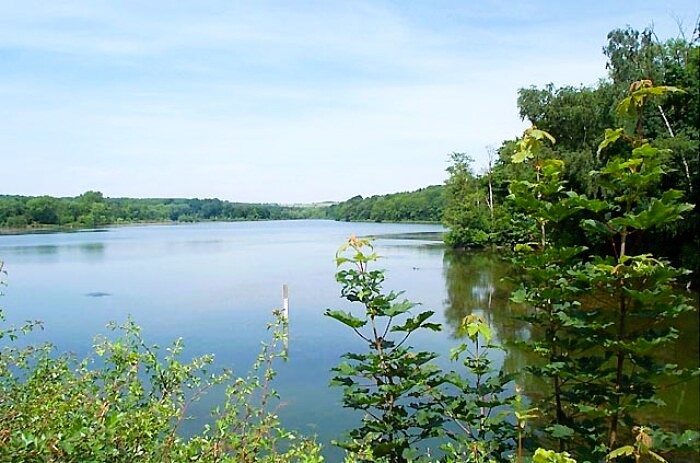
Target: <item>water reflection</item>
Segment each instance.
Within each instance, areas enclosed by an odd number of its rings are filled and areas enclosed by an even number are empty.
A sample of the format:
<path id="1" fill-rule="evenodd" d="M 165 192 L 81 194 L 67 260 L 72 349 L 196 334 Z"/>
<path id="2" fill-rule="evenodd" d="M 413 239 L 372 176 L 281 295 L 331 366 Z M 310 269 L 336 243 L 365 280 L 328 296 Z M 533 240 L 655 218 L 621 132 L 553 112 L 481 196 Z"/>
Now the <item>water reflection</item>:
<path id="1" fill-rule="evenodd" d="M 29 255 L 33 254 L 43 256 L 48 256 L 56 254 L 59 252 L 60 246 L 54 245 L 38 245 L 36 246 L 17 246 L 5 247 L 4 250 L 5 253 L 11 253 L 25 255 Z"/>
<path id="2" fill-rule="evenodd" d="M 529 339 L 531 326 L 518 319 L 525 309 L 510 302 L 509 298 L 514 286 L 504 280 L 511 272 L 518 271 L 494 253 L 482 252 L 446 251 L 443 260 L 443 273 L 445 280 L 447 298 L 444 303 L 444 316 L 453 338 L 457 337 L 458 327 L 464 317 L 473 313 L 483 316 L 490 324 L 498 341 L 507 348 L 503 366 L 506 371 L 516 373 L 524 371 L 525 367 L 538 361 L 538 357 L 527 351 L 514 347 L 512 341 Z M 668 405 L 665 409 L 651 409 L 640 416 L 665 424 L 668 429 L 697 428 L 700 420 L 700 399 L 698 379 L 671 387 L 661 387 L 660 396 Z M 660 359 L 689 368 L 696 368 L 698 364 L 700 343 L 698 331 L 698 312 L 684 314 L 675 325 L 680 328 L 680 336 L 675 344 L 658 353 Z M 523 375 L 517 379 L 523 385 L 527 395 L 533 398 L 546 388 L 545 384 L 530 375 Z M 695 295 L 695 306 L 697 307 L 697 295 Z"/>
<path id="3" fill-rule="evenodd" d="M 92 255 L 97 254 L 103 254 L 105 249 L 105 244 L 102 242 L 93 242 L 91 243 L 82 243 L 77 246 L 80 251 L 84 254 Z"/>
<path id="4" fill-rule="evenodd" d="M 68 244 L 15 245 L 13 246 L 0 246 L 3 255 L 38 256 L 45 258 L 55 256 L 62 254 L 73 254 L 78 253 L 84 257 L 92 259 L 96 257 L 102 257 L 105 251 L 105 242 L 84 242 L 86 243 Z"/>
<path id="5" fill-rule="evenodd" d="M 525 324 L 516 319 L 514 312 L 515 308 L 509 299 L 513 286 L 504 280 L 512 270 L 511 265 L 494 253 L 447 250 L 443 258 L 443 273 L 445 280 L 447 298 L 444 302 L 446 320 L 450 327 L 452 336 L 456 338 L 460 322 L 468 315 L 473 313 L 483 316 L 493 328 L 495 337 L 500 340 L 519 339 L 527 336 Z"/>

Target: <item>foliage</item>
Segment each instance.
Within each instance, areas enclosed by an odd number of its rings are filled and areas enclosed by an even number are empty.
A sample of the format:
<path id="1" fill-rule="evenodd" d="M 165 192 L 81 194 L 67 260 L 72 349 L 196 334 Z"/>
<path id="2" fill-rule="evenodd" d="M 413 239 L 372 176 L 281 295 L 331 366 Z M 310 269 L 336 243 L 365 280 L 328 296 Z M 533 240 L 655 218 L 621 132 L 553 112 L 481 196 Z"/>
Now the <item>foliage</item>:
<path id="1" fill-rule="evenodd" d="M 501 348 L 493 342 L 491 329 L 483 318 L 472 314 L 463 319 L 458 332 L 466 340 L 451 351 L 450 359 L 460 364 L 464 371 L 441 371 L 429 363 L 437 354 L 413 350 L 405 345 L 409 336 L 419 329 L 440 330 L 439 326 L 428 321 L 433 312 L 427 311 L 411 316 L 410 311 L 417 305 L 407 301 L 398 301 L 400 293 L 391 292 L 384 294 L 381 288 L 384 278 L 383 270 L 370 270 L 369 265 L 378 259 L 369 241 L 353 237 L 338 251 L 337 264 L 342 268 L 335 276 L 342 287 L 341 296 L 350 302 L 359 303 L 364 307 L 361 315 L 338 310 L 327 310 L 325 314 L 353 330 L 369 348 L 369 352 L 344 354 L 347 360 L 332 370 L 336 373 L 331 383 L 343 387 L 343 402 L 346 407 L 365 411 L 362 425 L 349 433 L 349 440 L 338 443 L 362 461 L 428 461 L 430 457 L 422 442 L 431 437 L 446 437 L 449 441 L 442 445 L 443 461 L 506 461 L 515 448 L 517 434 L 522 433 L 529 411 L 516 410 L 516 426 L 508 420 L 518 402 L 509 391 L 511 376 L 495 369 L 492 362 L 493 351 Z"/>
<path id="2" fill-rule="evenodd" d="M 577 463 L 567 452 L 558 453 L 551 450 L 546 450 L 539 447 L 535 452 L 532 459 L 533 463 Z"/>
<path id="3" fill-rule="evenodd" d="M 513 377 L 495 369 L 491 358 L 493 351 L 502 348 L 493 343 L 493 333 L 483 317 L 471 314 L 465 317 L 460 327 L 460 334 L 469 342 L 460 344 L 450 351 L 450 360 L 459 362 L 464 368 L 466 375 L 451 371 L 445 375 L 446 388 L 430 390 L 436 401 L 441 407 L 447 422 L 456 425 L 456 431 L 445 429 L 452 442 L 442 447 L 446 454 L 455 456 L 460 455 L 466 461 L 506 461 L 516 446 L 516 428 L 508 421 L 515 399 L 507 389 Z"/>
<path id="4" fill-rule="evenodd" d="M 633 414 L 645 406 L 659 403 L 654 378 L 663 375 L 680 378 L 694 374 L 670 364 L 660 364 L 650 355 L 651 351 L 675 339 L 678 333 L 669 326 L 669 321 L 690 308 L 687 298 L 674 292 L 673 283 L 685 272 L 654 256 L 637 250 L 644 231 L 661 228 L 681 219 L 693 206 L 680 202 L 682 192 L 668 190 L 658 196 L 656 187 L 666 171 L 662 150 L 649 144 L 635 123 L 635 134 L 628 134 L 624 128 L 608 130 L 599 151 L 623 140 L 631 145 L 626 156 L 612 156 L 595 175 L 604 192 L 602 199 L 589 199 L 565 188 L 559 179 L 563 166 L 563 161 L 537 158 L 540 141 L 546 137 L 534 131 L 526 131 L 513 162 L 531 161 L 536 174 L 536 182 L 514 182 L 511 189 L 513 202 L 533 217 L 540 227 L 540 241 L 515 247 L 526 253 L 516 259 L 527 272 L 513 298 L 532 305 L 534 311 L 529 317 L 539 335 L 528 346 L 543 357 L 544 363 L 529 370 L 550 379 L 555 411 L 550 431 L 563 449 L 569 440 L 580 449 L 585 435 L 593 438 L 583 455 L 617 447 L 622 422 L 632 424 Z M 571 227 L 571 217 L 587 235 L 589 241 L 609 242 L 609 254 L 577 257 L 586 251 L 586 246 L 565 246 L 553 231 L 559 226 Z M 676 90 L 670 87 L 655 87 L 642 82 L 631 87 L 630 97 L 617 106 L 620 114 L 641 118 L 647 98 Z M 595 292 L 595 299 L 581 303 L 584 292 Z M 604 438 L 607 445 L 597 445 Z"/>
<path id="5" fill-rule="evenodd" d="M 208 220 L 232 221 L 241 220 L 261 220 L 315 218 L 327 218 L 327 208 L 321 205 L 304 207 L 282 206 L 275 204 L 254 204 L 236 203 L 215 199 L 180 199 L 176 198 L 158 199 L 105 198 L 101 192 L 89 191 L 75 198 L 56 198 L 48 196 L 33 197 L 15 196 L 0 196 L 0 227 L 16 228 L 50 226 L 69 227 L 95 227 L 110 224 L 144 222 L 190 222 Z"/>
<path id="6" fill-rule="evenodd" d="M 183 344 L 179 339 L 164 351 L 143 341 L 139 328 L 130 320 L 121 326 L 111 325 L 118 335 L 114 338 L 102 337 L 96 340 L 93 357 L 79 361 L 69 355 L 56 353 L 49 345 L 22 347 L 16 343 L 19 333 L 32 330 L 34 323 L 18 329 L 2 327 L 0 337 L 9 340 L 0 353 L 0 460 L 16 462 L 134 462 L 276 462 L 321 463 L 320 446 L 308 439 L 302 439 L 282 429 L 275 413 L 269 410 L 271 401 L 277 396 L 270 384 L 275 375 L 272 362 L 285 356 L 280 347 L 284 337 L 284 319 L 278 316 L 271 326 L 272 343 L 265 346 L 247 377 L 234 378 L 231 372 L 210 373 L 213 356 L 202 356 L 186 362 L 182 361 Z M 192 437 L 184 438 L 178 432 L 180 424 L 187 418 L 188 406 L 217 385 L 225 385 L 225 402 L 214 413 L 213 423 Z"/>
<path id="7" fill-rule="evenodd" d="M 486 194 L 471 169 L 473 159 L 464 153 L 451 153 L 451 164 L 447 171 L 450 175 L 445 186 L 445 207 L 443 223 L 449 228 L 449 232 L 445 235 L 445 243 L 452 247 L 480 247 L 490 242 L 490 232 L 492 228 L 492 222 Z"/>
<path id="8" fill-rule="evenodd" d="M 618 448 L 610 452 L 606 457 L 606 461 L 611 461 L 626 456 L 633 456 L 635 460 L 635 463 L 642 461 L 643 457 L 648 456 L 649 460 L 663 463 L 667 463 L 665 459 L 655 452 L 651 450 L 653 445 L 653 439 L 649 433 L 649 429 L 642 426 L 632 429 L 636 432 L 635 443 L 631 445 L 626 445 Z"/>
<path id="9" fill-rule="evenodd" d="M 438 435 L 443 421 L 428 393 L 439 381 L 437 368 L 429 363 L 437 356 L 433 353 L 412 350 L 406 343 L 412 333 L 422 329 L 437 331 L 441 327 L 428 321 L 433 312 L 425 311 L 412 316 L 410 311 L 418 305 L 406 300 L 399 300 L 401 294 L 393 291 L 383 293 L 384 271 L 368 268 L 378 258 L 368 240 L 351 237 L 337 253 L 336 262 L 340 269 L 335 278 L 341 285 L 341 297 L 352 303 L 359 303 L 362 307 L 362 314 L 327 309 L 325 314 L 352 329 L 369 350 L 363 353 L 348 353 L 343 356 L 346 360 L 332 370 L 336 373 L 331 384 L 343 387 L 343 403 L 346 407 L 365 412 L 361 426 L 349 432 L 349 439 L 337 444 L 351 452 L 370 454 L 376 458 L 385 458 L 390 462 L 405 462 L 410 455 L 419 453 L 416 445 L 426 439 Z"/>
<path id="10" fill-rule="evenodd" d="M 555 87 L 551 84 L 541 89 L 533 87 L 520 90 L 518 101 L 521 117 L 529 120 L 536 126 L 545 128 L 557 139 L 557 144 L 546 148 L 545 157 L 564 160 L 562 178 L 570 189 L 591 198 L 604 199 L 605 193 L 597 178 L 588 174 L 592 171 L 600 171 L 610 158 L 629 156 L 632 146 L 625 143 L 613 143 L 606 150 L 598 151 L 598 142 L 606 127 L 620 127 L 636 138 L 643 136 L 653 146 L 672 149 L 659 154 L 666 167 L 665 177 L 653 187 L 659 191 L 675 187 L 682 192 L 684 201 L 697 205 L 700 176 L 697 153 L 700 149 L 697 121 L 700 102 L 700 29 L 695 29 L 690 40 L 683 37 L 660 41 L 651 28 L 640 32 L 628 27 L 611 31 L 603 51 L 608 60 L 609 79 L 599 81 L 594 87 Z M 640 251 L 668 256 L 674 263 L 694 270 L 697 281 L 700 268 L 698 253 L 698 210 L 687 213 L 687 219 L 645 232 L 650 238 L 640 243 Z M 565 230 L 576 243 L 584 243 L 597 253 L 604 254 L 609 250 L 588 239 L 574 223 Z M 651 92 L 659 93 L 651 104 L 643 104 Z M 630 82 L 641 82 L 640 87 L 630 91 Z"/>
<path id="11" fill-rule="evenodd" d="M 443 196 L 443 187 L 439 185 L 434 185 L 414 191 L 368 197 L 357 196 L 327 208 L 327 216 L 336 220 L 347 221 L 400 222 L 404 221 L 419 222 L 440 222 L 442 218 L 444 205 Z"/>

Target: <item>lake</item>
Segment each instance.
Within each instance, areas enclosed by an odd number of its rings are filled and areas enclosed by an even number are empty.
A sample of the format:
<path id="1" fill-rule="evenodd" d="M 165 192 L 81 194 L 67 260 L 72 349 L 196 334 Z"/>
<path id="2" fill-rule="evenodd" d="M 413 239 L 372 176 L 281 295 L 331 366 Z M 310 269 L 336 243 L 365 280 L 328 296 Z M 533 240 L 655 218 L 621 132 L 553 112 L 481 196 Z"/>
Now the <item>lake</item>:
<path id="1" fill-rule="evenodd" d="M 7 269 L 5 296 L 0 301 L 10 323 L 40 318 L 46 329 L 33 335 L 33 340 L 49 340 L 60 349 L 71 351 L 82 357 L 90 350 L 94 335 L 107 332 L 105 325 L 110 321 L 124 322 L 130 314 L 141 327 L 146 341 L 164 346 L 179 336 L 184 339 L 187 356 L 215 353 L 217 367 L 232 367 L 237 374 L 244 375 L 267 336 L 266 325 L 271 319 L 271 311 L 281 306 L 282 284 L 290 286 L 289 362 L 278 365 L 277 389 L 283 399 L 279 414 L 285 426 L 316 435 L 325 443 L 351 427 L 358 416 L 340 407 L 340 390 L 328 387 L 330 372 L 345 351 L 361 351 L 365 347 L 348 329 L 322 315 L 326 308 L 349 310 L 352 306 L 342 302 L 335 278 L 334 252 L 351 235 L 377 235 L 376 251 L 384 257 L 377 265 L 388 270 L 385 289 L 406 290 L 405 296 L 436 312 L 434 321 L 445 324 L 443 333 L 419 333 L 412 344 L 445 355 L 459 342 L 453 335 L 460 320 L 471 311 L 482 313 L 493 324 L 500 339 L 527 337 L 527 327 L 514 319 L 514 309 L 508 301 L 509 289 L 500 283 L 508 268 L 489 253 L 451 253 L 431 237 L 443 230 L 439 225 L 415 224 L 349 223 L 328 221 L 280 221 L 131 226 L 86 232 L 0 236 L 0 257 Z M 696 383 L 685 387 L 682 400 L 676 390 L 669 393 L 676 420 L 697 427 L 698 395 Z M 673 354 L 686 362 L 697 363 L 697 327 Z M 187 432 L 197 430 L 217 397 L 201 402 L 191 411 L 200 418 L 188 423 Z M 514 351 L 496 360 L 517 371 L 528 360 Z"/>

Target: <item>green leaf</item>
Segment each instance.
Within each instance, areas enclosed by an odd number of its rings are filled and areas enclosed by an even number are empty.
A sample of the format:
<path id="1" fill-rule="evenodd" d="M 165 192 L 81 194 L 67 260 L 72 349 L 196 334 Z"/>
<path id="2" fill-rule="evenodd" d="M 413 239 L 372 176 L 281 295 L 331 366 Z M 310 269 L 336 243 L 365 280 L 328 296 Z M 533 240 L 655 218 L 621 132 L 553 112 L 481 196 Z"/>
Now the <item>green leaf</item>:
<path id="1" fill-rule="evenodd" d="M 539 141 L 544 140 L 548 140 L 553 144 L 557 143 L 556 142 L 555 138 L 547 132 L 543 130 L 532 127 L 526 130 L 526 134 L 531 137 Z"/>
<path id="2" fill-rule="evenodd" d="M 439 331 L 441 328 L 439 324 L 431 323 L 426 323 L 424 322 L 435 313 L 432 311 L 421 312 L 418 316 L 412 318 L 408 318 L 403 325 L 397 325 L 392 327 L 391 330 L 393 332 L 410 332 L 415 330 L 421 327 L 429 329 L 435 331 Z"/>
<path id="3" fill-rule="evenodd" d="M 551 450 L 546 450 L 539 447 L 535 452 L 532 459 L 533 463 L 577 463 L 573 458 L 571 458 L 569 452 L 564 452 L 558 453 Z"/>
<path id="4" fill-rule="evenodd" d="M 605 224 L 596 220 L 590 219 L 586 219 L 581 222 L 581 225 L 584 230 L 592 232 L 603 235 L 613 235 L 614 231 L 612 230 Z"/>
<path id="5" fill-rule="evenodd" d="M 510 299 L 513 302 L 517 304 L 523 304 L 527 302 L 528 300 L 528 296 L 527 291 L 523 288 L 519 288 L 512 293 Z"/>
<path id="6" fill-rule="evenodd" d="M 630 445 L 627 445 L 614 450 L 607 454 L 606 460 L 612 460 L 621 456 L 628 456 L 633 455 L 634 451 L 634 447 Z"/>
<path id="7" fill-rule="evenodd" d="M 522 150 L 514 153 L 511 158 L 511 162 L 518 164 L 522 163 L 527 160 L 533 158 L 534 156 L 531 151 L 527 150 Z"/>
<path id="8" fill-rule="evenodd" d="M 407 312 L 419 304 L 411 302 L 405 299 L 404 301 L 397 303 L 392 304 L 390 307 L 383 312 L 383 315 L 393 317 Z"/>
<path id="9" fill-rule="evenodd" d="M 606 148 L 611 144 L 615 142 L 621 138 L 624 132 L 624 128 L 619 128 L 617 129 L 605 129 L 605 133 L 604 140 L 599 144 L 597 152 L 598 155 Z"/>
<path id="10" fill-rule="evenodd" d="M 667 463 L 667 460 L 666 460 L 661 456 L 654 452 L 650 450 L 647 453 L 653 458 L 661 463 Z"/>
<path id="11" fill-rule="evenodd" d="M 550 177 L 555 176 L 559 174 L 563 171 L 564 167 L 564 162 L 560 160 L 556 159 L 548 159 L 541 162 L 541 170 L 544 175 Z"/>
<path id="12" fill-rule="evenodd" d="M 324 315 L 332 318 L 350 327 L 355 329 L 360 328 L 366 325 L 367 321 L 359 319 L 348 312 L 337 310 L 333 310 L 327 309 L 324 313 Z"/>
<path id="13" fill-rule="evenodd" d="M 574 430 L 570 427 L 558 424 L 555 424 L 547 428 L 547 431 L 549 431 L 552 437 L 557 438 L 557 439 L 570 437 L 574 435 Z"/>

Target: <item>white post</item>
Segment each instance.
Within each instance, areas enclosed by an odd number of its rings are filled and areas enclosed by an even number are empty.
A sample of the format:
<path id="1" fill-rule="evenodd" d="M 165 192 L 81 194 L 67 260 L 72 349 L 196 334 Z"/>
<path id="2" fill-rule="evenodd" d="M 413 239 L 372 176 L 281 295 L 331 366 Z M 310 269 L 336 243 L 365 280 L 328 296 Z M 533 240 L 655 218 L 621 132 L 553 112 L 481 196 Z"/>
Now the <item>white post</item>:
<path id="1" fill-rule="evenodd" d="M 287 320 L 288 320 L 289 314 L 289 297 L 288 286 L 287 284 L 283 284 L 283 292 L 282 313 L 283 317 Z"/>
<path id="2" fill-rule="evenodd" d="M 284 339 L 284 343 L 285 355 L 288 355 L 289 351 L 288 341 L 289 337 L 289 327 L 288 323 L 289 309 L 289 293 L 287 284 L 283 284 L 283 292 L 282 311 L 282 315 L 284 323 L 285 328 Z"/>

